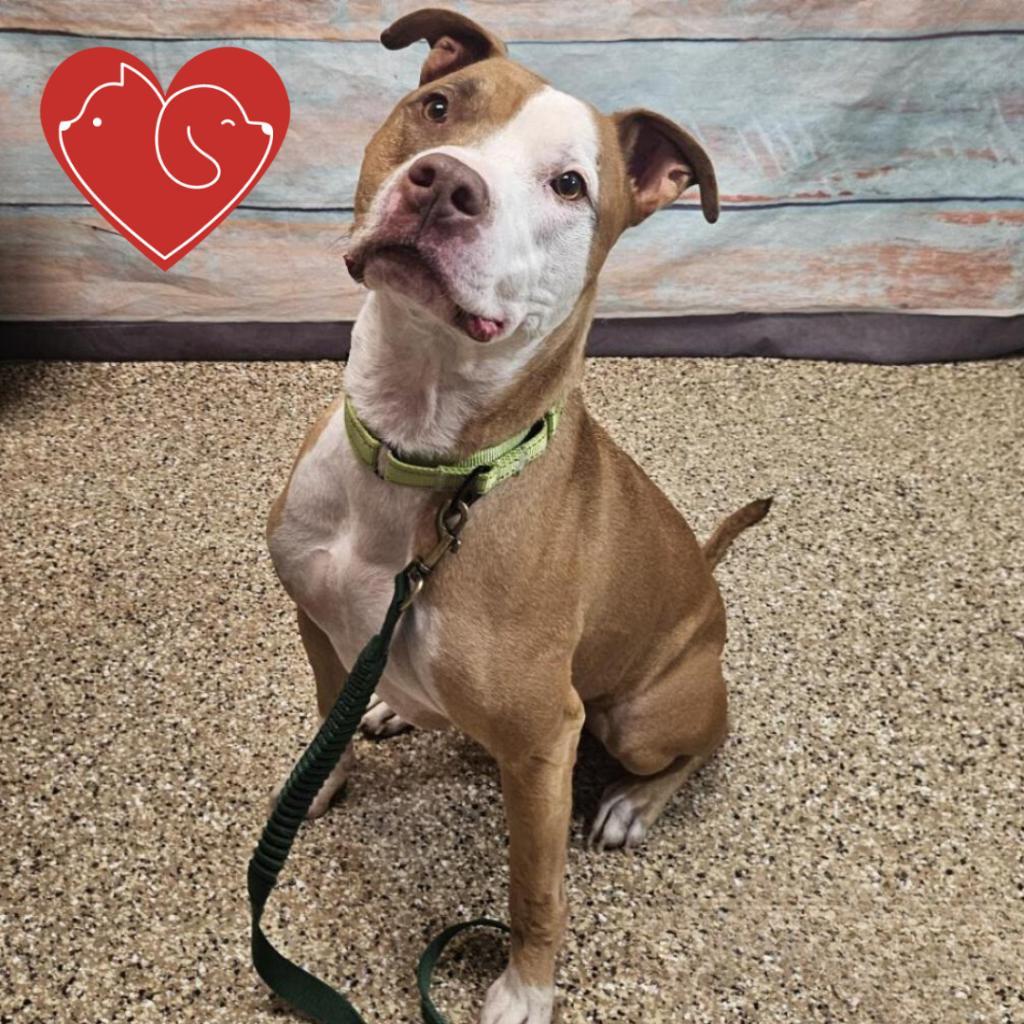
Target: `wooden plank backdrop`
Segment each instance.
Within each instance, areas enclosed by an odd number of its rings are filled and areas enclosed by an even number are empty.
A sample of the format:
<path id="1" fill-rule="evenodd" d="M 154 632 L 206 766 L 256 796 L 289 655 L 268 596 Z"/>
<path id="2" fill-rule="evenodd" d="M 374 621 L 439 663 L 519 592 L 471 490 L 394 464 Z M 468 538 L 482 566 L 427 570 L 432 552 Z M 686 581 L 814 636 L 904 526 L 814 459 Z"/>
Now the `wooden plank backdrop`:
<path id="1" fill-rule="evenodd" d="M 850 3 L 846 0 L 712 0 L 609 4 L 595 17 L 593 3 L 480 2 L 454 5 L 514 40 L 512 55 L 560 86 L 606 110 L 644 104 L 679 119 L 706 143 L 718 168 L 726 208 L 718 225 L 708 227 L 695 212 L 693 196 L 627 234 L 605 272 L 600 311 L 604 317 L 768 311 L 890 310 L 1007 315 L 1024 311 L 1024 82 L 1024 5 L 1018 1 Z M 390 54 L 371 41 L 397 15 L 421 3 L 309 2 L 17 2 L 0 2 L 0 319 L 336 320 L 353 317 L 361 297 L 344 273 L 340 258 L 362 148 L 394 102 L 415 82 L 424 47 Z M 53 159 L 38 125 L 38 100 L 49 72 L 69 54 L 91 45 L 121 45 L 147 62 L 166 85 L 183 62 L 224 38 L 264 54 L 283 76 L 293 105 L 291 128 L 275 163 L 241 209 L 171 271 L 161 273 L 118 236 L 84 202 Z"/>
<path id="2" fill-rule="evenodd" d="M 847 198 L 1024 195 L 1024 90 L 1020 76 L 1006 74 L 1015 61 L 1024 62 L 1024 40 L 1010 36 L 885 43 L 834 42 L 827 61 L 816 42 L 697 43 L 653 42 L 513 46 L 511 54 L 552 82 L 608 111 L 645 103 L 677 119 L 700 137 L 714 157 L 724 201 L 731 204 Z M 274 164 L 245 205 L 312 209 L 350 207 L 365 142 L 401 96 L 416 84 L 424 47 L 391 53 L 361 44 L 248 40 L 238 42 L 270 60 L 284 79 L 292 105 L 292 124 Z M 51 70 L 74 51 L 109 41 L 38 35 L 27 47 L 24 35 L 0 35 L 0 180 L 8 203 L 78 202 L 82 199 L 54 159 L 39 128 L 38 99 Z M 206 42 L 147 42 L 130 46 L 166 84 L 181 65 L 209 46 Z"/>
<path id="3" fill-rule="evenodd" d="M 1024 205 L 985 206 L 920 204 L 729 211 L 713 227 L 689 209 L 666 212 L 623 236 L 602 274 L 602 315 L 642 316 L 749 311 L 921 311 L 1007 315 L 1020 308 L 1024 256 Z M 169 274 L 143 259 L 89 207 L 30 207 L 0 209 L 0 231 L 8 241 L 0 247 L 0 305 L 11 319 L 49 319 L 62 310 L 61 319 L 131 319 L 288 321 L 350 319 L 357 311 L 363 295 L 345 273 L 341 259 L 349 218 L 346 213 L 239 210 Z"/>
<path id="4" fill-rule="evenodd" d="M 616 0 L 598 5 L 592 0 L 461 0 L 444 4 L 486 24 L 508 40 L 547 40 L 740 37 L 764 36 L 782 38 L 813 34 L 828 36 L 918 34 L 1021 28 L 1020 0 L 813 0 Z M 192 37 L 244 38 L 257 37 L 344 40 L 377 40 L 382 29 L 400 15 L 430 4 L 424 0 L 155 0 L 133 3 L 122 0 L 0 0 L 0 28 L 119 37 L 187 38 Z"/>

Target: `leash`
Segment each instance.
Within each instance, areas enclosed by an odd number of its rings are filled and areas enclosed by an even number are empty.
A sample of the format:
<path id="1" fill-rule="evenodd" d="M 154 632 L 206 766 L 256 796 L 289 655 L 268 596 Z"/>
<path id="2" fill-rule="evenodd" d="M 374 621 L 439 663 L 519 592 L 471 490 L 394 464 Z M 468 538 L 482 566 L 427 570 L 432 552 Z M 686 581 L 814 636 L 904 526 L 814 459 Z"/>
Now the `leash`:
<path id="1" fill-rule="evenodd" d="M 425 557 L 415 558 L 395 577 L 393 595 L 380 629 L 362 649 L 335 703 L 314 738 L 293 769 L 266 824 L 248 866 L 247 885 L 251 908 L 251 955 L 256 972 L 276 995 L 321 1024 L 367 1024 L 348 998 L 283 955 L 270 942 L 261 928 L 262 916 L 310 804 L 350 742 L 385 669 L 391 641 L 398 622 L 443 557 L 458 550 L 470 505 L 486 492 L 479 490 L 479 481 L 491 468 L 481 464 L 466 476 L 454 497 L 440 508 L 437 519 L 439 542 Z M 449 927 L 430 943 L 420 959 L 416 973 L 424 1024 L 449 1024 L 429 997 L 433 970 L 443 950 L 457 935 L 470 928 L 487 927 L 509 932 L 506 924 L 485 917 Z"/>

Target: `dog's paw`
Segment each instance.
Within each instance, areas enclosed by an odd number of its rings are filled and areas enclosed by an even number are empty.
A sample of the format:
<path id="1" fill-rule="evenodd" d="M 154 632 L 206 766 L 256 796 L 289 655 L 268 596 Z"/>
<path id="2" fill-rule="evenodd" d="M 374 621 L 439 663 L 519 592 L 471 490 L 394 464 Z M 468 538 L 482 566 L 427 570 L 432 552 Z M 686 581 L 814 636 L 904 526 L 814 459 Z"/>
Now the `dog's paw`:
<path id="1" fill-rule="evenodd" d="M 353 767 L 355 758 L 351 746 L 346 749 L 338 763 L 325 780 L 306 813 L 306 819 L 313 819 L 322 816 L 339 796 L 346 785 L 348 777 Z M 284 785 L 283 780 L 272 792 L 269 803 L 271 812 L 275 808 Z"/>
<path id="2" fill-rule="evenodd" d="M 604 791 L 589 837 L 589 844 L 593 849 L 604 850 L 630 848 L 640 845 L 646 837 L 649 825 L 645 815 L 646 808 L 639 787 L 619 784 L 613 784 Z"/>
<path id="3" fill-rule="evenodd" d="M 412 725 L 403 719 L 385 702 L 378 697 L 374 695 L 367 711 L 362 717 L 360 725 L 361 730 L 365 736 L 377 739 L 387 738 L 412 729 Z"/>
<path id="4" fill-rule="evenodd" d="M 510 964 L 489 989 L 480 1018 L 480 1024 L 550 1024 L 552 1012 L 554 992 L 552 988 L 527 985 L 521 979 L 516 969 Z"/>

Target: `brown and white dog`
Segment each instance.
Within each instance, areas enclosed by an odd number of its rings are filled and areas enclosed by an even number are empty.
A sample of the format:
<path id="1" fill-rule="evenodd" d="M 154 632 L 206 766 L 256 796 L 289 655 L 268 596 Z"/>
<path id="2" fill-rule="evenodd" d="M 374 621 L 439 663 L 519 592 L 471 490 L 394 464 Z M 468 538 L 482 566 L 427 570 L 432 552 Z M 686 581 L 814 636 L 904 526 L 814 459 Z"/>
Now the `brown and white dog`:
<path id="1" fill-rule="evenodd" d="M 726 617 L 711 569 L 735 535 L 767 512 L 767 502 L 754 502 L 725 521 L 702 549 L 674 506 L 586 412 L 580 389 L 585 341 L 593 313 L 598 273 L 616 237 L 696 183 L 708 221 L 718 214 L 713 164 L 695 139 L 671 121 L 642 109 L 604 115 L 508 59 L 502 41 L 460 14 L 423 9 L 396 22 L 381 37 L 390 50 L 424 39 L 431 45 L 418 88 L 402 99 L 367 147 L 358 187 L 348 269 L 371 289 L 354 327 L 344 384 L 357 413 L 373 433 L 408 461 L 456 461 L 528 427 L 562 399 L 565 413 L 546 453 L 474 506 L 459 556 L 446 559 L 400 624 L 385 675 L 362 727 L 371 735 L 454 725 L 482 744 L 498 762 L 510 837 L 511 961 L 487 993 L 482 1024 L 545 1024 L 552 1016 L 555 960 L 565 925 L 564 873 L 574 757 L 584 724 L 622 765 L 623 775 L 605 793 L 590 836 L 595 847 L 637 845 L 673 794 L 722 742 L 727 726 L 727 700 L 720 664 Z M 278 574 L 297 606 L 300 631 L 315 675 L 320 715 L 329 710 L 358 651 L 380 625 L 396 572 L 436 543 L 435 518 L 442 494 L 381 480 L 350 448 L 339 398 L 311 429 L 269 520 L 269 544 Z M 353 765 L 351 749 L 318 795 L 310 814 L 323 814 Z"/>

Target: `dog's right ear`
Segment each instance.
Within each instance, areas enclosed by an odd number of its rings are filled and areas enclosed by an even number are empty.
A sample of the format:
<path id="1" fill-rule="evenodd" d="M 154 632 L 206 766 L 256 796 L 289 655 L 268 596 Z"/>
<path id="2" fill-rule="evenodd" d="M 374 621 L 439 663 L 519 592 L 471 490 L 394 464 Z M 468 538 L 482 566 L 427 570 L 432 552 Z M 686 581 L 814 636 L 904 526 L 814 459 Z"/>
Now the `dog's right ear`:
<path id="1" fill-rule="evenodd" d="M 428 8 L 413 12 L 398 19 L 380 35 L 382 44 L 391 50 L 404 48 L 421 39 L 428 41 L 431 49 L 421 69 L 420 86 L 470 64 L 492 57 L 508 55 L 505 44 L 493 34 L 465 16 L 449 10 Z"/>

